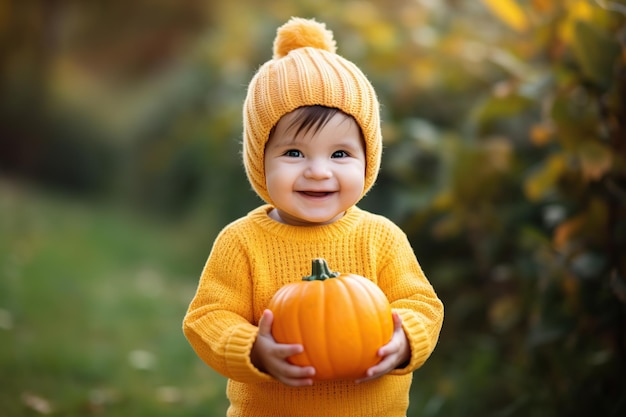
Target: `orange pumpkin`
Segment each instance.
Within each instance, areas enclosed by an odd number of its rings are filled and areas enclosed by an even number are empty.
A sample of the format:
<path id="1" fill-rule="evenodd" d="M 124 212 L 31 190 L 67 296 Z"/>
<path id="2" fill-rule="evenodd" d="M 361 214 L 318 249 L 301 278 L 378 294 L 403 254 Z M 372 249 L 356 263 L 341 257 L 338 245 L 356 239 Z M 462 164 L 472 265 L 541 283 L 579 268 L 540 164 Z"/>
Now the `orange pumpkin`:
<path id="1" fill-rule="evenodd" d="M 313 366 L 316 370 L 315 380 L 357 379 L 364 376 L 367 369 L 380 361 L 377 352 L 379 348 L 390 341 L 393 331 L 393 324 L 390 305 L 386 297 L 379 287 L 371 281 L 359 275 L 330 272 L 328 265 L 324 259 L 314 259 L 312 263 L 312 275 L 299 282 L 288 284 L 278 290 L 268 305 L 274 316 L 272 332 L 274 338 L 278 343 L 303 344 L 304 352 L 287 358 L 290 363 L 301 366 Z"/>

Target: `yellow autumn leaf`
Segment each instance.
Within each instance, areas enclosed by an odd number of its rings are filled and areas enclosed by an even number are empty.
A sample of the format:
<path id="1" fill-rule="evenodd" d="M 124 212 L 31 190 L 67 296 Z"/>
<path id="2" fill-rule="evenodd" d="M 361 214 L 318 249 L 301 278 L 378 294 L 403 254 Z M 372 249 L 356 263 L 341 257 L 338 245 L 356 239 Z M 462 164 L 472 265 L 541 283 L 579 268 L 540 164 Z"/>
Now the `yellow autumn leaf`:
<path id="1" fill-rule="evenodd" d="M 567 16 L 562 21 L 558 28 L 559 37 L 567 43 L 571 43 L 574 37 L 574 29 L 576 22 L 582 21 L 586 22 L 590 21 L 593 15 L 593 6 L 586 0 L 570 0 L 567 9 Z"/>
<path id="2" fill-rule="evenodd" d="M 385 22 L 380 21 L 368 26 L 365 31 L 365 35 L 367 38 L 369 43 L 375 48 L 380 50 L 393 49 L 397 39 L 396 29 L 391 25 Z"/>
<path id="3" fill-rule="evenodd" d="M 528 26 L 528 20 L 522 8 L 513 0 L 482 0 L 486 7 L 503 22 L 513 29 L 519 32 L 525 31 Z"/>

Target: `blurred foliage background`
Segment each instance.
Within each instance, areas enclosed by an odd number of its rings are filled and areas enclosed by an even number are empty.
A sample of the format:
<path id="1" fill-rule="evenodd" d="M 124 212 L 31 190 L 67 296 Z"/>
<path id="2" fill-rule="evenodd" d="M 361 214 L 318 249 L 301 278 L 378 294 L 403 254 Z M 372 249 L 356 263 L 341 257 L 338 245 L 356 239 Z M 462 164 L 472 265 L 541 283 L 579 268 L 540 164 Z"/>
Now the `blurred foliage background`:
<path id="1" fill-rule="evenodd" d="M 225 410 L 224 379 L 200 363 L 185 341 L 179 326 L 216 232 L 260 203 L 250 189 L 240 161 L 241 109 L 246 87 L 256 68 L 269 59 L 276 28 L 292 16 L 315 17 L 334 31 L 340 53 L 361 67 L 375 85 L 383 105 L 385 152 L 380 180 L 360 206 L 390 217 L 406 231 L 427 274 L 447 307 L 439 345 L 428 363 L 415 373 L 409 416 L 626 416 L 626 21 L 625 0 L 384 0 L 212 1 L 188 0 L 83 1 L 71 0 L 5 0 L 0 3 L 0 414 L 4 416 L 60 415 L 147 416 L 220 416 Z"/>

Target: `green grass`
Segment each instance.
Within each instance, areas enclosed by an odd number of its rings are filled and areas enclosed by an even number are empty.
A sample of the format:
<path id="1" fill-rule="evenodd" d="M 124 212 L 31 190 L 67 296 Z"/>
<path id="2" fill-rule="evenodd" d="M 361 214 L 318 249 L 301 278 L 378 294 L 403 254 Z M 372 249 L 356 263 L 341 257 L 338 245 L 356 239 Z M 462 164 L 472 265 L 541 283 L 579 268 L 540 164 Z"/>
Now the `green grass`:
<path id="1" fill-rule="evenodd" d="M 0 181 L 0 408 L 2 416 L 28 416 L 46 414 L 65 416 L 224 416 L 227 404 L 224 392 L 225 380 L 202 363 L 190 348 L 181 331 L 182 318 L 195 289 L 199 272 L 210 247 L 211 236 L 202 236 L 197 226 L 165 224 L 114 208 L 70 199 Z"/>

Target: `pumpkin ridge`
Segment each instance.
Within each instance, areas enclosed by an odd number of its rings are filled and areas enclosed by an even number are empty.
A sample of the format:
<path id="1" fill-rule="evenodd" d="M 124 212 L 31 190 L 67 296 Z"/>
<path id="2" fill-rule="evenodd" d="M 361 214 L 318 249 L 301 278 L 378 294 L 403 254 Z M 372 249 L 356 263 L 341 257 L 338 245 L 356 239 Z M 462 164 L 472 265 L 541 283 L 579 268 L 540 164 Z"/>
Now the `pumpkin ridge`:
<path id="1" fill-rule="evenodd" d="M 268 306 L 268 307 L 272 312 L 274 316 L 274 320 L 272 326 L 272 334 L 275 340 L 279 342 L 284 339 L 284 331 L 283 331 L 286 326 L 283 325 L 285 315 L 283 313 L 284 309 L 285 310 L 284 306 L 288 301 L 288 296 L 290 292 L 290 287 L 285 286 L 276 293 Z"/>
<path id="2" fill-rule="evenodd" d="M 320 342 L 318 348 L 323 354 L 320 358 L 320 364 L 323 365 L 323 369 L 320 373 L 324 379 L 327 379 L 334 374 L 334 367 L 332 362 L 333 352 L 328 342 L 329 336 L 333 334 L 328 328 L 334 325 L 333 319 L 328 310 L 332 305 L 334 303 L 328 303 L 329 291 L 328 292 L 329 286 L 333 284 L 335 280 L 327 282 L 320 282 L 319 306 L 318 307 L 320 315 L 319 319 L 323 329 L 318 335 Z"/>
<path id="3" fill-rule="evenodd" d="M 378 293 L 384 294 L 380 288 L 373 281 L 361 282 L 361 284 L 365 289 L 369 298 L 371 311 L 376 311 L 378 312 L 383 311 L 387 308 L 391 314 L 391 309 L 388 304 L 385 305 L 380 302 L 380 298 Z M 392 331 L 389 333 L 389 337 L 386 338 L 384 322 L 380 320 L 391 321 L 391 315 L 390 313 L 388 318 L 380 313 L 378 313 L 378 320 L 373 320 L 377 325 L 377 339 L 376 343 L 379 348 L 388 343 L 391 339 L 393 332 L 393 320 L 391 326 Z M 385 294 L 385 301 L 387 297 Z"/>
<path id="4" fill-rule="evenodd" d="M 363 289 L 364 297 L 368 300 L 362 304 L 368 306 L 361 313 L 368 317 L 368 323 L 372 323 L 368 327 L 368 332 L 363 334 L 363 342 L 365 346 L 371 347 L 367 352 L 367 356 L 363 360 L 372 366 L 380 362 L 380 358 L 377 353 L 380 348 L 387 342 L 381 342 L 383 331 L 381 323 L 383 315 L 389 312 L 380 303 L 376 296 L 383 293 L 373 282 L 365 278 L 359 280 L 358 286 Z"/>
<path id="5" fill-rule="evenodd" d="M 294 343 L 300 344 L 304 343 L 301 327 L 300 313 L 303 309 L 300 303 L 294 302 L 289 312 L 291 318 L 295 323 L 297 325 L 290 325 L 289 329 L 295 333 Z M 289 358 L 292 363 L 303 366 L 310 362 L 306 350 L 298 354 L 290 356 Z M 307 289 L 294 285 L 294 295 L 291 300 L 298 300 Z"/>
<path id="6" fill-rule="evenodd" d="M 311 286 L 299 286 L 299 290 L 294 298 L 296 306 L 290 313 L 294 318 L 294 323 L 292 330 L 297 331 L 300 336 L 300 342 L 304 348 L 302 353 L 292 356 L 298 359 L 297 365 L 302 366 L 313 366 L 317 370 L 317 363 L 314 352 L 316 348 L 312 343 L 309 335 L 312 331 L 312 327 L 316 325 L 311 318 L 316 315 L 316 306 L 311 304 L 311 300 L 315 299 L 318 289 L 316 285 Z"/>
<path id="7" fill-rule="evenodd" d="M 385 311 L 385 308 L 378 302 L 379 298 L 376 297 L 374 293 L 382 292 L 378 286 L 372 281 L 364 279 L 354 279 L 355 287 L 359 287 L 363 292 L 363 298 L 368 300 L 362 303 L 360 313 L 368 317 L 367 323 L 371 323 L 366 332 L 362 333 L 362 341 L 365 346 L 372 346 L 374 350 L 370 351 L 363 360 L 370 362 L 372 366 L 381 360 L 377 355 L 377 350 L 389 341 L 384 339 L 384 331 L 383 327 L 380 323 L 383 318 L 381 311 Z"/>
<path id="8" fill-rule="evenodd" d="M 302 344 L 302 336 L 299 325 L 297 314 L 293 313 L 294 309 L 297 313 L 300 307 L 297 301 L 303 289 L 296 285 L 288 284 L 279 290 L 270 304 L 270 308 L 274 314 L 274 322 L 272 328 L 272 334 L 278 343 L 289 344 Z M 289 357 L 288 362 L 299 365 L 304 364 L 302 354 L 297 354 Z"/>
<path id="9" fill-rule="evenodd" d="M 323 291 L 323 281 L 312 281 L 306 285 L 303 284 L 299 299 L 304 301 L 301 310 L 302 314 L 298 316 L 298 321 L 297 325 L 302 333 L 302 344 L 304 347 L 304 352 L 309 360 L 308 364 L 315 368 L 315 379 L 319 378 L 321 374 L 320 362 L 324 361 L 320 357 L 320 347 L 325 342 L 319 337 L 324 331 L 323 322 L 320 321 L 320 291 Z"/>
<path id="10" fill-rule="evenodd" d="M 349 364 L 353 365 L 350 369 L 346 371 L 347 376 L 358 377 L 362 376 L 359 371 L 363 360 L 364 360 L 363 353 L 364 348 L 363 339 L 363 330 L 359 324 L 360 299 L 356 302 L 358 295 L 355 295 L 354 287 L 350 283 L 355 280 L 347 275 L 340 277 L 338 285 L 344 290 L 344 299 L 349 300 L 351 304 L 346 307 L 342 314 L 349 312 L 351 317 L 347 319 L 347 323 L 354 323 L 350 329 L 344 329 L 342 334 L 349 330 L 353 333 L 348 339 L 347 346 L 338 346 L 340 350 L 342 362 L 340 366 L 345 368 Z"/>

